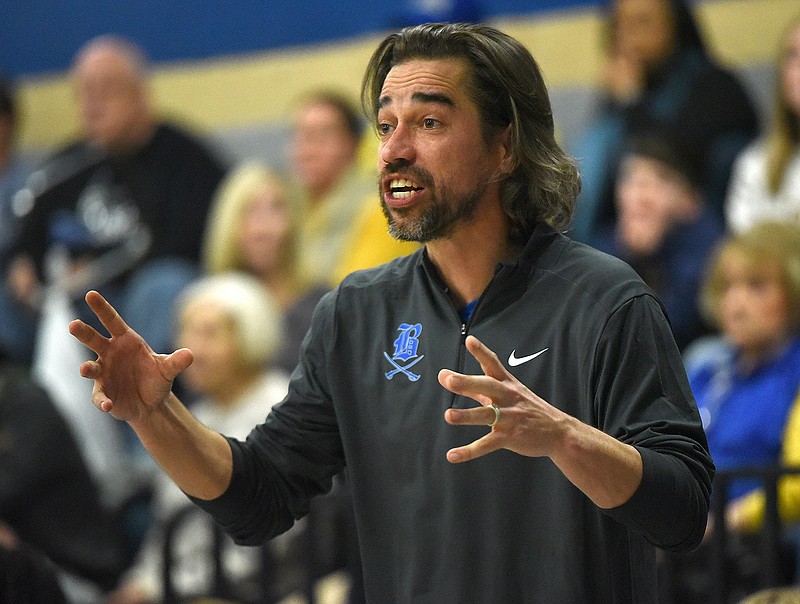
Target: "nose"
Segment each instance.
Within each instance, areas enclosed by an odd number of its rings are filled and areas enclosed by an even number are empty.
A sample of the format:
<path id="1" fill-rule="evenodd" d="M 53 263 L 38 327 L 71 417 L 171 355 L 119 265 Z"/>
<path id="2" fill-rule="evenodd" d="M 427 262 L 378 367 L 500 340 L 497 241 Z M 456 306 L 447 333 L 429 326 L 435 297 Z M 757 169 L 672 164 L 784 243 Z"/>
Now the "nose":
<path id="1" fill-rule="evenodd" d="M 414 142 L 413 132 L 408 128 L 403 125 L 398 125 L 383 137 L 379 146 L 379 155 L 380 161 L 384 166 L 399 161 L 412 163 L 415 157 L 416 152 Z"/>
<path id="2" fill-rule="evenodd" d="M 742 284 L 734 283 L 729 283 L 722 292 L 721 301 L 722 308 L 729 312 L 739 308 L 747 298 L 747 289 Z"/>

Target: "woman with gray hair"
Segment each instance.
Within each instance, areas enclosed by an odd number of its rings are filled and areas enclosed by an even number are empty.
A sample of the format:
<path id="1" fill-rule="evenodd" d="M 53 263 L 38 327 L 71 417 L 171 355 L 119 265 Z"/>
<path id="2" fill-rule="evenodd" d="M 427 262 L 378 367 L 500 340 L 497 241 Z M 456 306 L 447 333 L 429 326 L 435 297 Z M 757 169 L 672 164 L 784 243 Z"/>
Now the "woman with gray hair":
<path id="1" fill-rule="evenodd" d="M 200 279 L 184 290 L 177 303 L 175 340 L 178 345 L 191 348 L 196 362 L 181 376 L 186 386 L 201 396 L 192 406 L 193 412 L 207 427 L 244 438 L 253 426 L 264 420 L 273 404 L 279 402 L 287 392 L 287 378 L 285 373 L 270 366 L 281 344 L 283 327 L 282 313 L 278 305 L 257 279 L 242 273 L 229 272 Z M 169 569 L 165 569 L 168 527 L 175 518 L 194 507 L 181 490 L 165 475 L 159 474 L 154 485 L 154 524 L 146 536 L 137 560 L 108 601 L 117 604 L 126 604 L 165 601 L 164 573 L 169 570 L 171 578 L 170 588 L 181 598 L 215 595 L 212 580 L 214 533 L 207 517 L 201 513 L 188 514 L 172 533 L 170 549 L 172 561 Z M 235 593 L 227 594 L 245 601 L 254 601 L 253 593 L 259 589 L 260 549 L 236 546 L 226 536 L 222 550 L 223 569 Z M 286 546 L 288 536 L 271 544 L 270 552 L 276 555 Z M 278 592 L 285 588 L 276 583 L 273 588 Z"/>

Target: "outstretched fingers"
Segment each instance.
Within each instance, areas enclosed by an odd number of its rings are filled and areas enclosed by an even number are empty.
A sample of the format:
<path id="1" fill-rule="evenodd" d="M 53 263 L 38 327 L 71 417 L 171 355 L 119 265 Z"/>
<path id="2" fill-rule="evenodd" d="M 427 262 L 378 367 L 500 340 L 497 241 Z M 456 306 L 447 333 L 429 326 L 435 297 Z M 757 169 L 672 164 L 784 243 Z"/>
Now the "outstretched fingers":
<path id="1" fill-rule="evenodd" d="M 86 302 L 90 308 L 113 337 L 120 336 L 126 332 L 129 328 L 128 326 L 113 306 L 100 294 L 96 291 L 92 290 L 87 293 L 85 297 Z"/>
<path id="2" fill-rule="evenodd" d="M 494 351 L 490 349 L 474 336 L 471 335 L 467 337 L 465 342 L 467 349 L 479 363 L 484 374 L 499 380 L 503 379 L 510 375 Z"/>
<path id="3" fill-rule="evenodd" d="M 70 322 L 69 327 L 70 334 L 87 347 L 96 353 L 98 356 L 103 354 L 108 345 L 109 339 L 102 335 L 93 328 L 82 321 L 77 319 Z"/>
<path id="4" fill-rule="evenodd" d="M 483 425 L 492 429 L 489 433 L 467 445 L 451 449 L 447 453 L 447 459 L 452 463 L 460 463 L 478 458 L 503 448 L 504 438 L 496 428 L 500 420 L 503 406 L 508 405 L 510 391 L 508 379 L 512 377 L 505 368 L 495 353 L 473 336 L 469 336 L 466 341 L 467 348 L 480 365 L 484 375 L 467 375 L 446 369 L 440 371 L 438 378 L 441 385 L 455 394 L 471 398 L 479 403 L 481 407 L 466 409 L 449 408 L 445 413 L 445 420 L 452 425 Z"/>
<path id="5" fill-rule="evenodd" d="M 505 387 L 501 382 L 493 377 L 482 375 L 467 375 L 447 369 L 442 369 L 438 375 L 438 380 L 443 387 L 457 395 L 464 396 L 475 400 L 483 405 L 489 405 L 494 401 L 502 398 L 505 392 Z"/>
<path id="6" fill-rule="evenodd" d="M 460 463 L 470 461 L 496 451 L 502 448 L 500 441 L 493 431 L 467 445 L 450 449 L 446 455 L 448 461 L 452 463 Z"/>

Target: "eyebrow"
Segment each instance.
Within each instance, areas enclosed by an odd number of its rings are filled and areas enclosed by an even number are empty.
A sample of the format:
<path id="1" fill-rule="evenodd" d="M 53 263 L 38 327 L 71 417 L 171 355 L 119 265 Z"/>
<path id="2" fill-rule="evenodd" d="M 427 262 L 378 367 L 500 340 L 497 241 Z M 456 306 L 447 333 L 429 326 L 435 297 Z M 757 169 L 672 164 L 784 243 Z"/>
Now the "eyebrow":
<path id="1" fill-rule="evenodd" d="M 436 104 L 451 107 L 455 107 L 455 103 L 451 97 L 445 94 L 439 93 L 416 92 L 412 94 L 412 100 L 416 102 L 428 104 Z M 384 96 L 379 99 L 378 106 L 379 109 L 387 106 L 393 102 L 390 96 Z"/>

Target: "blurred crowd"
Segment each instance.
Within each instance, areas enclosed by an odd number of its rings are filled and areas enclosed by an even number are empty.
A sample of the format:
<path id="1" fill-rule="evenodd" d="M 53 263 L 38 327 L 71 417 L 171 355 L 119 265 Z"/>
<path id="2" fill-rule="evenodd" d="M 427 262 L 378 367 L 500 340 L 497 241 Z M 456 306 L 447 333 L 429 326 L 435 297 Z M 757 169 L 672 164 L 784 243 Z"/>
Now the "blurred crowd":
<path id="1" fill-rule="evenodd" d="M 153 107 L 146 56 L 136 44 L 113 34 L 89 40 L 76 54 L 71 69 L 83 133 L 35 164 L 24 161 L 15 143 L 21 113 L 12 81 L 0 82 L 0 601 L 139 604 L 215 597 L 236 602 L 288 602 L 334 576 L 338 602 L 361 602 L 359 554 L 348 499 L 346 471 L 304 519 L 281 537 L 256 549 L 234 546 L 154 465 L 128 429 L 90 405 L 91 385 L 76 369 L 89 355 L 66 331 L 71 318 L 93 321 L 81 299 L 90 288 L 101 292 L 158 353 L 188 346 L 196 359 L 175 385 L 198 418 L 212 428 L 242 439 L 283 398 L 317 302 L 348 274 L 412 252 L 417 245 L 390 238 L 378 199 L 376 174 L 358 158 L 370 132 L 354 99 L 338 90 L 308 89 L 294 104 L 286 146 L 288 170 L 251 158 L 231 165 L 211 143 L 178 122 L 164 120 Z M 562 142 L 580 166 L 583 185 L 568 236 L 626 260 L 658 295 L 669 318 L 702 417 L 718 472 L 800 466 L 800 17 L 787 25 L 775 54 L 775 87 L 769 114 L 762 116 L 736 72 L 716 62 L 689 3 L 683 0 L 611 0 L 604 5 L 604 72 L 601 94 L 590 123 L 576 138 Z M 765 486 L 748 475 L 725 484 L 723 518 L 709 518 L 708 540 L 689 556 L 664 558 L 664 602 L 710 602 L 713 532 L 726 530 L 736 547 L 728 555 L 731 599 L 758 591 L 758 536 L 766 514 Z M 800 482 L 789 474 L 778 481 L 782 582 L 799 586 Z"/>

